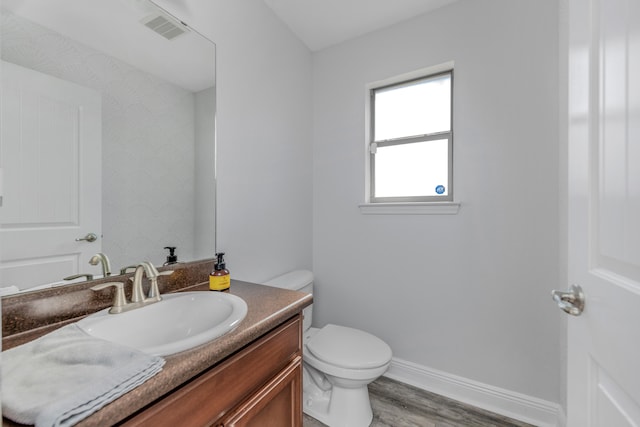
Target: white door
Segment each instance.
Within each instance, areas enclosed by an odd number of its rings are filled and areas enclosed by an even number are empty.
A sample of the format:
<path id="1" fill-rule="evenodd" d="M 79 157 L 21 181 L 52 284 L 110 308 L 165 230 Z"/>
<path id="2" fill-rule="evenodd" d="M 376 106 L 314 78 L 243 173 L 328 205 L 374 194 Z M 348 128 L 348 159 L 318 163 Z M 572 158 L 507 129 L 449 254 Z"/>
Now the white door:
<path id="1" fill-rule="evenodd" d="M 569 0 L 569 280 L 583 288 L 585 305 L 582 314 L 568 317 L 568 427 L 607 427 L 640 426 L 640 0 Z M 564 295 L 564 301 L 569 304 L 577 299 Z"/>
<path id="2" fill-rule="evenodd" d="M 0 287 L 16 286 L 21 289 L 38 284 L 48 283 L 89 269 L 88 259 L 101 249 L 101 95 L 96 91 L 6 62 L 2 62 L 2 87 L 0 161 L 2 172 L 2 205 L 0 209 Z M 93 232 L 98 238 L 95 242 L 75 241 Z"/>

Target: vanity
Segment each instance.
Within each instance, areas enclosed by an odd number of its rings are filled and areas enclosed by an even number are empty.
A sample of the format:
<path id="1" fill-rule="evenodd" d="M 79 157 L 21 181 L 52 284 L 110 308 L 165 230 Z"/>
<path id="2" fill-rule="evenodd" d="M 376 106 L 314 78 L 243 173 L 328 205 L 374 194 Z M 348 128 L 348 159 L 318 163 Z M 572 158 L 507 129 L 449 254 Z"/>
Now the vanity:
<path id="1" fill-rule="evenodd" d="M 233 280 L 229 292 L 245 300 L 248 308 L 247 316 L 234 330 L 219 338 L 188 350 L 165 357 L 166 363 L 161 372 L 124 396 L 112 402 L 76 425 L 79 426 L 105 426 L 110 425 L 133 426 L 302 426 L 302 309 L 312 302 L 312 295 Z M 26 342 L 110 305 L 110 294 L 95 293 L 88 288 L 100 281 L 89 283 L 3 299 L 3 350 Z M 172 266 L 175 272 L 160 284 L 161 293 L 186 291 L 209 292 L 206 280 L 214 262 L 210 260 Z M 48 299 L 56 299 L 55 311 L 48 314 L 42 313 Z M 9 420 L 3 419 L 3 426 L 19 426 Z M 24 316 L 18 313 L 32 313 Z"/>

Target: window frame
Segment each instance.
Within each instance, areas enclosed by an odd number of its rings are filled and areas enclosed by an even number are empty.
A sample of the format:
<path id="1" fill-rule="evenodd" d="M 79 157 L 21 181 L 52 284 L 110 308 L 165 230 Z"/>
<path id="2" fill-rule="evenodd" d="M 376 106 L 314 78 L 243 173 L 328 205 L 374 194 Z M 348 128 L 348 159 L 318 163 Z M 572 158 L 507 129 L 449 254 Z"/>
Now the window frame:
<path id="1" fill-rule="evenodd" d="M 408 78 L 400 77 L 394 81 L 379 85 L 372 85 L 369 89 L 369 137 L 367 143 L 367 149 L 369 154 L 368 181 L 368 202 L 373 204 L 382 203 L 453 202 L 453 135 L 454 71 L 451 63 L 445 69 L 441 68 L 437 71 L 425 71 L 415 76 Z M 450 76 L 450 130 L 441 132 L 375 141 L 375 97 L 377 91 L 392 88 L 398 88 L 411 85 L 423 80 L 431 80 L 446 75 Z M 375 197 L 375 155 L 378 147 L 387 147 L 397 145 L 424 142 L 447 139 L 448 151 L 448 195 L 418 196 Z"/>

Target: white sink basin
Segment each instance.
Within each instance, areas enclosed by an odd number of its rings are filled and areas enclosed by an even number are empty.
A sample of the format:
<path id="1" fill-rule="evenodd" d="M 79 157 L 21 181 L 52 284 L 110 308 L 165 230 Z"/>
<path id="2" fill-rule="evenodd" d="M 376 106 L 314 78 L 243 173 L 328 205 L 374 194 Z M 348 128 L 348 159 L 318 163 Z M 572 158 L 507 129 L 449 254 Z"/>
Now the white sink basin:
<path id="1" fill-rule="evenodd" d="M 245 301 L 238 297 L 226 292 L 186 292 L 162 295 L 162 301 L 119 314 L 109 314 L 107 309 L 95 313 L 76 323 L 89 335 L 138 349 L 152 355 L 165 356 L 189 349 L 217 338 L 234 329 L 246 317 L 247 307 Z"/>

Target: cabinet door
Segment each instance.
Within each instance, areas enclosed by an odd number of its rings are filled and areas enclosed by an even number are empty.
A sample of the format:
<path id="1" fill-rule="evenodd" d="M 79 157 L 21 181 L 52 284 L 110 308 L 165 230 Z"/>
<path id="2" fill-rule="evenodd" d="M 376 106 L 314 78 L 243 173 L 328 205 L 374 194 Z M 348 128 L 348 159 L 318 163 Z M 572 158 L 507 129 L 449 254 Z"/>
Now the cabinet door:
<path id="1" fill-rule="evenodd" d="M 242 404 L 221 424 L 225 427 L 298 427 L 302 425 L 301 389 L 302 379 L 302 360 L 299 356 L 281 372 L 249 399 Z"/>
<path id="2" fill-rule="evenodd" d="M 121 426 L 132 427 L 189 427 L 218 426 L 221 419 L 228 419 L 227 414 L 234 414 L 234 408 L 238 408 L 238 403 L 253 400 L 257 390 L 262 391 L 277 378 L 295 362 L 301 360 L 301 315 L 296 316 L 257 340 L 222 363 L 201 375 L 154 404 L 123 422 Z M 283 424 L 276 427 L 284 427 L 297 424 Z M 264 426 L 277 424 L 264 424 Z"/>

